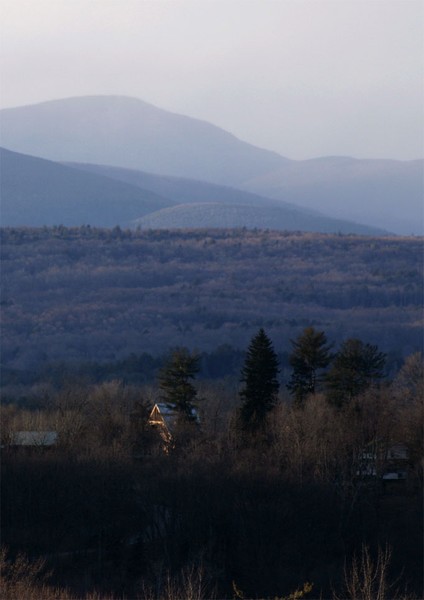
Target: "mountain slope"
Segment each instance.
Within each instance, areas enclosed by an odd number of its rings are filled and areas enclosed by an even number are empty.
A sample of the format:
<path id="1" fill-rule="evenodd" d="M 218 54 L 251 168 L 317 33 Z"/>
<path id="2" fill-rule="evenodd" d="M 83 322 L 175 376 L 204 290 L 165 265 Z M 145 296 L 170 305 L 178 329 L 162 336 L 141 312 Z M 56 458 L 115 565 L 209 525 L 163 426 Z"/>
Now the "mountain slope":
<path id="1" fill-rule="evenodd" d="M 334 220 L 313 211 L 303 210 L 295 206 L 234 189 L 195 181 L 131 172 L 127 178 L 137 180 L 137 186 L 109 177 L 116 170 L 103 167 L 95 170 L 109 174 L 107 176 L 35 157 L 0 149 L 2 203 L 1 208 L 1 222 L 3 226 L 32 226 L 55 225 L 78 226 L 84 224 L 101 227 L 136 226 L 156 228 L 209 227 L 240 227 L 332 232 L 337 231 L 355 233 L 380 234 L 385 232 L 352 223 Z M 165 192 L 168 197 L 140 187 L 140 182 Z M 176 211 L 162 210 L 175 205 Z M 217 202 L 200 202 L 213 198 Z M 181 199 L 188 201 L 181 205 Z"/>
<path id="2" fill-rule="evenodd" d="M 232 187 L 210 183 L 203 181 L 171 176 L 157 175 L 143 171 L 103 165 L 80 163 L 65 163 L 75 168 L 105 176 L 146 189 L 171 199 L 178 204 L 183 204 L 205 202 L 210 202 L 230 204 L 240 204 L 258 206 L 295 206 L 281 200 L 273 199 Z"/>
<path id="3" fill-rule="evenodd" d="M 127 226 L 130 221 L 145 214 L 173 204 L 173 202 L 154 193 L 128 184 L 35 157 L 20 154 L 1 148 L 0 153 L 1 179 L 1 226 L 18 226 L 25 225 L 32 226 L 55 225 L 78 226 L 84 224 L 102 227 L 112 227 L 118 225 Z"/>
<path id="4" fill-rule="evenodd" d="M 168 112 L 136 99 L 118 96 L 92 96 L 52 101 L 30 106 L 1 110 L 0 115 L 2 126 L 2 145 L 16 151 L 64 162 L 91 163 L 144 171 L 160 175 L 200 180 L 240 188 L 258 195 L 281 200 L 328 214 L 335 218 L 354 221 L 402 234 L 423 234 L 423 161 L 363 160 L 341 157 L 329 157 L 305 161 L 293 161 L 241 141 L 223 130 L 208 123 Z M 181 188 L 177 202 L 198 201 L 194 193 L 187 200 Z M 201 199 L 216 202 L 216 198 L 201 195 Z M 247 204 L 241 197 L 238 203 Z M 196 194 L 204 193 L 198 188 Z"/>
<path id="5" fill-rule="evenodd" d="M 235 188 L 190 179 L 156 175 L 141 171 L 101 165 L 69 163 L 74 167 L 96 173 L 135 185 L 167 197 L 180 206 L 176 210 L 158 212 L 136 221 L 142 227 L 149 222 L 149 227 L 167 228 L 196 227 L 229 227 L 268 228 L 317 232 L 337 232 L 376 235 L 387 234 L 386 230 L 340 219 L 335 219 L 315 210 L 301 207 L 291 203 L 255 194 Z M 195 204 L 191 215 L 189 204 Z M 254 206 L 256 210 L 247 209 Z M 219 208 L 215 205 L 226 205 Z M 272 207 L 277 210 L 268 211 Z M 203 202 L 203 209 L 199 208 Z"/>
<path id="6" fill-rule="evenodd" d="M 203 203 L 195 204 L 191 203 L 166 208 L 149 214 L 135 220 L 134 224 L 144 229 L 214 228 L 233 228 L 264 229 L 329 233 L 352 233 L 368 235 L 381 235 L 388 232 L 374 228 L 341 220 L 332 219 L 311 213 L 305 213 L 293 208 L 273 206 L 260 207 L 256 206 L 231 205 L 215 203 Z"/>
<path id="7" fill-rule="evenodd" d="M 165 111 L 138 99 L 118 96 L 93 96 L 57 100 L 29 106 L 0 110 L 2 129 L 2 145 L 16 151 L 58 161 L 90 162 L 144 170 L 160 174 L 174 175 L 227 184 L 237 184 L 253 176 L 259 176 L 276 169 L 284 163 L 285 159 L 277 154 L 243 142 L 227 132 L 206 122 Z"/>
<path id="8" fill-rule="evenodd" d="M 253 192 L 277 199 L 289 198 L 293 202 L 309 208 L 317 208 L 337 218 L 350 219 L 382 227 L 403 235 L 417 234 L 421 236 L 424 232 L 423 218 L 424 214 L 423 204 L 424 192 L 424 161 L 360 160 L 344 157 L 330 157 L 298 162 L 292 161 L 273 172 L 260 177 L 252 177 L 244 183 L 243 188 Z"/>

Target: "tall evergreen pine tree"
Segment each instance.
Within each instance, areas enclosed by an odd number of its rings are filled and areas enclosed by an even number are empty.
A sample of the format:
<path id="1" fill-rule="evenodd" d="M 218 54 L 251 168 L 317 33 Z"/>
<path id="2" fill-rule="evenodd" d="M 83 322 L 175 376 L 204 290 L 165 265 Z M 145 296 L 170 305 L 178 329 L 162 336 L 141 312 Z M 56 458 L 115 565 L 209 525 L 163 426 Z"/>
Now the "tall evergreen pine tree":
<path id="1" fill-rule="evenodd" d="M 277 402 L 279 383 L 277 377 L 279 370 L 278 359 L 270 340 L 262 327 L 252 339 L 248 348 L 244 365 L 241 372 L 241 381 L 245 384 L 240 393 L 242 400 L 240 411 L 240 419 L 242 428 L 247 431 L 256 431 L 262 427 L 265 422 L 268 412 L 273 409 Z"/>
<path id="2" fill-rule="evenodd" d="M 307 327 L 296 341 L 291 340 L 292 348 L 292 352 L 289 357 L 289 361 L 293 370 L 287 388 L 294 397 L 297 404 L 301 405 L 307 396 L 316 392 L 319 385 L 324 378 L 323 371 L 329 364 L 332 358 L 330 351 L 332 345 L 327 343 L 327 339 L 324 331 L 317 331 L 312 327 Z"/>
<path id="3" fill-rule="evenodd" d="M 370 387 L 377 384 L 379 380 L 384 377 L 384 369 L 387 355 L 379 351 L 377 346 L 365 343 L 358 339 L 351 338 L 343 342 L 335 357 L 333 364 L 326 378 L 327 382 L 327 395 L 330 401 L 340 406 L 366 391 Z"/>
<path id="4" fill-rule="evenodd" d="M 187 348 L 179 348 L 174 350 L 170 358 L 159 374 L 159 387 L 163 393 L 162 400 L 166 402 L 168 406 L 177 412 L 179 417 L 183 421 L 194 421 L 196 418 L 194 411 L 197 391 L 192 381 L 199 370 L 199 356 L 189 352 Z"/>

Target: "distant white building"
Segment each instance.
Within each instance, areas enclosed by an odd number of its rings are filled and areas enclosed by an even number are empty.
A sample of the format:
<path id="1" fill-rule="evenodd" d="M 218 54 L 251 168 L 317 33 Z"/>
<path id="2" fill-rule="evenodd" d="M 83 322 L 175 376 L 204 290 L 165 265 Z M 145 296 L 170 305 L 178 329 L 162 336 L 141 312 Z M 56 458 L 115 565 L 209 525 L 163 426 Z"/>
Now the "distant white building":
<path id="1" fill-rule="evenodd" d="M 17 431 L 12 434 L 9 446 L 23 447 L 49 447 L 55 445 L 57 441 L 58 435 L 56 431 Z"/>
<path id="2" fill-rule="evenodd" d="M 376 478 L 380 472 L 381 480 L 385 481 L 406 480 L 408 477 L 408 469 L 410 456 L 408 447 L 403 442 L 389 446 L 385 451 L 383 443 L 374 442 L 365 448 L 360 457 L 360 465 L 357 472 L 357 476 L 368 478 Z"/>
<path id="3" fill-rule="evenodd" d="M 408 476 L 408 467 L 410 455 L 408 447 L 404 444 L 399 443 L 389 447 L 386 455 L 387 461 L 386 469 L 382 477 L 382 479 L 386 481 L 391 480 L 406 480 Z"/>

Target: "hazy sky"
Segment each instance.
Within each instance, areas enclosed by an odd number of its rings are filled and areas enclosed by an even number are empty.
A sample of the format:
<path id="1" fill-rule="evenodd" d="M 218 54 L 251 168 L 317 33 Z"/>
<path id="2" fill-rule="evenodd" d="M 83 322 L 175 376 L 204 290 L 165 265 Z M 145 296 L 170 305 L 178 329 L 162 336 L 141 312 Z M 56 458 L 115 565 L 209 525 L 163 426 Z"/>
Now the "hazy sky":
<path id="1" fill-rule="evenodd" d="M 241 139 L 278 152 L 290 158 L 309 158 L 327 155 L 348 155 L 357 157 L 410 159 L 423 157 L 424 115 L 424 2 L 420 0 L 8 0 L 0 0 L 1 22 L 1 107 L 10 107 L 63 97 L 97 94 L 115 94 L 135 96 L 165 109 L 206 120 L 231 132 Z"/>

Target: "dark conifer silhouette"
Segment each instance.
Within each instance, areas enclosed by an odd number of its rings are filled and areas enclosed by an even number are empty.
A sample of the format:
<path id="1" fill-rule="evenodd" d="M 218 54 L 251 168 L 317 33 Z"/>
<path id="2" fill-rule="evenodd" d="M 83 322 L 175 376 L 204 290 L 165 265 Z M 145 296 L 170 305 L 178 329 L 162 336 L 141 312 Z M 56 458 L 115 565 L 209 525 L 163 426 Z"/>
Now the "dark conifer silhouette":
<path id="1" fill-rule="evenodd" d="M 159 387 L 163 393 L 162 400 L 167 403 L 168 407 L 174 409 L 179 415 L 183 421 L 194 421 L 196 418 L 194 410 L 197 391 L 192 381 L 199 370 L 199 356 L 195 354 L 190 353 L 187 348 L 178 348 L 172 352 L 170 358 L 159 374 Z"/>
<path id="2" fill-rule="evenodd" d="M 306 327 L 297 340 L 291 342 L 293 350 L 289 357 L 289 361 L 293 371 L 287 387 L 291 394 L 294 396 L 296 403 L 301 404 L 309 394 L 314 394 L 323 378 L 323 371 L 329 364 L 332 357 L 330 351 L 332 345 L 327 343 L 327 337 L 323 331 L 317 331 L 312 327 Z"/>
<path id="3" fill-rule="evenodd" d="M 244 365 L 241 372 L 241 381 L 245 384 L 240 394 L 243 401 L 240 411 L 240 418 L 242 429 L 253 431 L 259 430 L 264 423 L 269 412 L 276 405 L 279 386 L 277 378 L 279 370 L 278 359 L 271 342 L 262 327 L 252 339 L 248 348 Z"/>
<path id="4" fill-rule="evenodd" d="M 331 401 L 340 406 L 367 390 L 370 386 L 377 383 L 380 379 L 384 377 L 384 370 L 386 359 L 386 355 L 378 350 L 378 346 L 365 343 L 358 339 L 351 338 L 343 342 L 343 343 L 335 356 L 333 364 L 327 376 L 327 381 L 328 397 Z"/>

